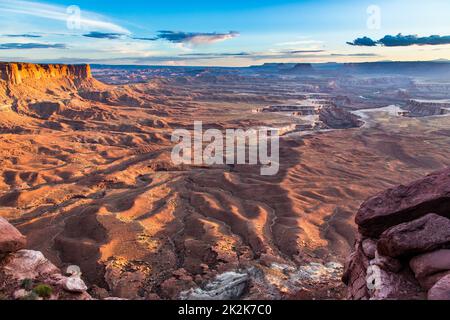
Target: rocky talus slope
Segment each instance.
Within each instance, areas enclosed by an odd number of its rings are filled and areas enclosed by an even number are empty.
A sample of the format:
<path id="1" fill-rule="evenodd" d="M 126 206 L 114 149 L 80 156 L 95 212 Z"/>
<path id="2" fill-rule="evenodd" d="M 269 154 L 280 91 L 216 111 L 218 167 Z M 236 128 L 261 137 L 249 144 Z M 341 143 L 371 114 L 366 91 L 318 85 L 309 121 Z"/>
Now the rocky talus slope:
<path id="1" fill-rule="evenodd" d="M 55 299 L 76 300 L 92 300 L 91 296 L 86 292 L 87 288 L 76 266 L 68 267 L 67 276 L 63 275 L 62 271 L 49 261 L 44 256 L 40 251 L 26 250 L 26 237 L 21 234 L 17 229 L 7 222 L 4 218 L 0 217 L 0 300 L 9 299 L 34 300 L 46 299 L 57 300 Z"/>
<path id="2" fill-rule="evenodd" d="M 415 299 L 450 300 L 450 168 L 430 175 L 421 180 L 416 181 L 406 186 L 402 185 L 388 190 L 377 195 L 363 203 L 356 217 L 356 222 L 359 227 L 359 232 L 354 251 L 351 255 L 346 265 L 343 279 L 348 286 L 348 298 L 357 300 L 364 299 Z"/>

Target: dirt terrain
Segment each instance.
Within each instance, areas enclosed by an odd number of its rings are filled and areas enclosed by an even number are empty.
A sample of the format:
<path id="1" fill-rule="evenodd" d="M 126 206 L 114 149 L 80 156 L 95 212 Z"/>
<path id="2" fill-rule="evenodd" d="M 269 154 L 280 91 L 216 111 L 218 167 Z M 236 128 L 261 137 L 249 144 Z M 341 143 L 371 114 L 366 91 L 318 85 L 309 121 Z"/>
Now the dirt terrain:
<path id="1" fill-rule="evenodd" d="M 256 113 L 256 108 L 310 98 L 303 90 L 294 97 L 283 98 L 292 87 L 285 83 L 275 86 L 274 81 L 245 78 L 194 79 L 190 77 L 117 85 L 102 83 L 91 76 L 89 70 L 55 72 L 44 78 L 48 71 L 37 68 L 37 74 L 10 81 L 7 76 L 0 81 L 0 213 L 27 236 L 29 248 L 41 251 L 57 266 L 79 265 L 93 295 L 108 295 L 136 299 L 176 299 L 189 294 L 227 272 L 247 275 L 246 284 L 237 298 L 275 298 L 280 299 L 343 298 L 344 294 L 340 279 L 344 259 L 352 249 L 355 237 L 354 212 L 367 197 L 396 184 L 408 182 L 449 165 L 450 116 L 416 117 L 394 116 L 383 110 L 364 113 L 364 127 L 295 132 L 283 136 L 280 142 L 280 172 L 274 176 L 260 176 L 260 166 L 241 165 L 231 166 L 174 166 L 170 160 L 172 130 L 180 128 L 192 129 L 193 121 L 203 121 L 204 127 L 221 129 L 302 124 L 304 119 L 277 113 Z M 326 100 L 341 94 L 344 89 L 337 89 Z M 315 94 L 321 90 L 310 85 Z M 236 94 L 237 87 L 246 93 Z"/>

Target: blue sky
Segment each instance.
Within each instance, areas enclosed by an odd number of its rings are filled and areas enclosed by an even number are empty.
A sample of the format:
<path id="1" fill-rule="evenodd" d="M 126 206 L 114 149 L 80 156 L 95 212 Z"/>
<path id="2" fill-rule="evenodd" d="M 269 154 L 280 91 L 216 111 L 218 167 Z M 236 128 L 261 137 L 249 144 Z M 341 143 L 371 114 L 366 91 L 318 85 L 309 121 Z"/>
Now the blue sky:
<path id="1" fill-rule="evenodd" d="M 259 0 L 197 1 L 88 1 L 82 0 L 60 1 L 28 1 L 0 0 L 0 60 L 42 62 L 134 64 L 247 66 L 267 62 L 336 62 L 391 60 L 421 60 L 450 59 L 450 2 L 445 0 L 420 1 L 416 0 L 330 1 Z"/>

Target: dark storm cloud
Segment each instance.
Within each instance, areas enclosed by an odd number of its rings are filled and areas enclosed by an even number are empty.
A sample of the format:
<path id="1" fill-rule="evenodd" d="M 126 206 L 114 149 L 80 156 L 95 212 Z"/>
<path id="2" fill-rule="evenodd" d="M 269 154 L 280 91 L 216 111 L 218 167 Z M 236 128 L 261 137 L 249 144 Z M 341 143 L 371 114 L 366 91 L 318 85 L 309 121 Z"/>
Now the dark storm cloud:
<path id="1" fill-rule="evenodd" d="M 180 43 L 203 44 L 207 44 L 234 38 L 239 36 L 239 32 L 231 31 L 227 33 L 210 33 L 192 32 L 172 31 L 162 30 L 158 32 L 157 38 L 166 40 L 175 43 Z"/>
<path id="2" fill-rule="evenodd" d="M 450 36 L 445 36 L 433 35 L 425 37 L 419 37 L 416 35 L 405 35 L 399 34 L 395 36 L 387 35 L 377 41 L 372 40 L 371 38 L 367 37 L 358 38 L 351 42 L 347 42 L 347 44 L 355 46 L 374 46 L 379 45 L 389 47 L 397 47 L 417 45 L 437 45 L 450 44 Z"/>
<path id="3" fill-rule="evenodd" d="M 377 42 L 368 37 L 361 37 L 363 38 L 358 38 L 351 42 L 347 42 L 347 44 L 354 46 L 376 46 L 377 44 Z"/>
<path id="4" fill-rule="evenodd" d="M 11 50 L 30 49 L 66 49 L 66 45 L 64 44 L 51 44 L 31 43 L 3 43 L 5 44 L 0 44 L 0 50 Z"/>

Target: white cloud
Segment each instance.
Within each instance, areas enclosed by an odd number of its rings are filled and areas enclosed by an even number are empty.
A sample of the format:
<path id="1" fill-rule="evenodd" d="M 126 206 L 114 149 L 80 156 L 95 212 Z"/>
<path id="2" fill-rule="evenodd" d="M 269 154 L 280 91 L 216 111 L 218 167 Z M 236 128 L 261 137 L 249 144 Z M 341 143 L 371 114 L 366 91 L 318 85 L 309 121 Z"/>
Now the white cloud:
<path id="1" fill-rule="evenodd" d="M 323 43 L 323 41 L 317 40 L 300 40 L 296 41 L 285 42 L 274 44 L 277 46 L 285 46 L 310 45 L 315 45 L 313 44 L 319 45 Z"/>
<path id="2" fill-rule="evenodd" d="M 41 18 L 50 20 L 66 22 L 70 16 L 67 12 L 67 7 L 47 4 L 39 3 L 30 1 L 0 0 L 0 12 L 2 16 L 14 15 L 26 15 L 38 18 Z M 130 33 L 127 29 L 119 25 L 109 21 L 103 16 L 86 11 L 81 8 L 80 25 L 83 30 L 100 30 L 121 33 Z"/>

